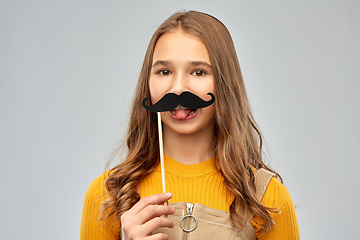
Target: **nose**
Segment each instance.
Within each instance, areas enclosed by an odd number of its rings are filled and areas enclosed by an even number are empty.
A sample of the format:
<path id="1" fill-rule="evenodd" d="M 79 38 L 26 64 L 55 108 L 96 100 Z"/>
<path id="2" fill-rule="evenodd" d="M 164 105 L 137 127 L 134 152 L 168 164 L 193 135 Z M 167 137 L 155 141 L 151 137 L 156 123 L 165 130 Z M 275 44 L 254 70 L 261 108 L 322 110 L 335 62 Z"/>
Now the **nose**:
<path id="1" fill-rule="evenodd" d="M 180 73 L 179 73 L 175 75 L 173 81 L 173 85 L 171 91 L 172 92 L 178 95 L 179 95 L 183 92 L 189 90 L 188 87 L 186 74 Z"/>

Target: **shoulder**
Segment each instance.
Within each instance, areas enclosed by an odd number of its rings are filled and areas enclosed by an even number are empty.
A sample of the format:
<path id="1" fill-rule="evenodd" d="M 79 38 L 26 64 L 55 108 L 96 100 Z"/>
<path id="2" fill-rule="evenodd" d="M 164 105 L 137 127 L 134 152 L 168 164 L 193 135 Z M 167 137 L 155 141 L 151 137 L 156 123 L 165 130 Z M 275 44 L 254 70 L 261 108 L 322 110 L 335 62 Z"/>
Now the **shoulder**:
<path id="1" fill-rule="evenodd" d="M 105 186 L 105 182 L 108 177 L 109 171 L 105 171 L 105 172 L 95 179 L 89 186 L 85 195 L 82 214 L 81 221 L 80 235 L 80 239 L 97 239 L 97 237 L 101 236 L 101 239 L 107 239 L 111 240 L 118 239 L 119 228 L 119 224 L 113 217 L 104 223 L 100 221 L 99 222 L 101 204 L 103 200 L 107 199 L 107 195 Z"/>
<path id="2" fill-rule="evenodd" d="M 106 171 L 103 173 L 94 180 L 92 182 L 88 188 L 85 196 L 85 200 L 91 200 L 95 201 L 100 199 L 98 198 L 103 198 L 100 200 L 104 200 L 106 192 L 105 186 L 105 182 L 108 176 L 109 172 L 110 171 Z"/>
<path id="3" fill-rule="evenodd" d="M 266 234 L 266 238 L 263 238 L 263 236 L 259 236 L 258 239 L 300 239 L 299 227 L 296 215 L 295 207 L 290 194 L 288 190 L 277 178 L 273 177 L 270 181 L 265 192 L 261 202 L 265 206 L 276 209 L 279 213 L 270 213 L 274 220 L 275 225 L 271 231 Z"/>
<path id="4" fill-rule="evenodd" d="M 267 187 L 261 202 L 266 206 L 275 208 L 282 207 L 294 207 L 294 205 L 292 201 L 291 196 L 288 190 L 277 178 L 273 177 L 272 177 Z"/>
<path id="5" fill-rule="evenodd" d="M 92 212 L 93 213 L 99 214 L 99 209 L 102 201 L 106 199 L 107 197 L 106 193 L 105 182 L 108 176 L 109 171 L 105 171 L 104 173 L 99 176 L 94 180 L 92 182 L 88 188 L 85 195 L 84 201 L 83 210 L 87 210 Z"/>

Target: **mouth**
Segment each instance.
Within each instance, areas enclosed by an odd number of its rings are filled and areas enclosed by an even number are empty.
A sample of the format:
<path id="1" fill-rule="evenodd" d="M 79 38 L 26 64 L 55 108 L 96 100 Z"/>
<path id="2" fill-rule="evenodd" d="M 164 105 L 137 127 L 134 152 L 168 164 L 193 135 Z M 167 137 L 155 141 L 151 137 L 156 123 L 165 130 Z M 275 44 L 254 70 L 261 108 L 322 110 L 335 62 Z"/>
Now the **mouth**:
<path id="1" fill-rule="evenodd" d="M 179 104 L 176 108 L 171 111 L 172 116 L 179 120 L 186 120 L 190 118 L 196 113 L 197 109 L 192 109 L 186 108 L 180 105 Z"/>

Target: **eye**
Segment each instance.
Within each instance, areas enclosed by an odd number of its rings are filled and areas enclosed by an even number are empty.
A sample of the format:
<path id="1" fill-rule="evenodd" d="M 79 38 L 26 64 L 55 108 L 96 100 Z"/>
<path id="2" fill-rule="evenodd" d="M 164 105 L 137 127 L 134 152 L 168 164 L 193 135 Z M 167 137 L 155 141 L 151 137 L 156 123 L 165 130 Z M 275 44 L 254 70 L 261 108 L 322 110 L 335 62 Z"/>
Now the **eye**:
<path id="1" fill-rule="evenodd" d="M 157 73 L 163 76 L 167 76 L 171 74 L 171 72 L 170 71 L 166 69 L 161 69 L 163 70 L 159 70 Z"/>
<path id="2" fill-rule="evenodd" d="M 200 69 L 196 69 L 198 70 L 195 70 L 192 74 L 198 77 L 199 77 L 203 76 L 207 74 L 205 70 Z"/>

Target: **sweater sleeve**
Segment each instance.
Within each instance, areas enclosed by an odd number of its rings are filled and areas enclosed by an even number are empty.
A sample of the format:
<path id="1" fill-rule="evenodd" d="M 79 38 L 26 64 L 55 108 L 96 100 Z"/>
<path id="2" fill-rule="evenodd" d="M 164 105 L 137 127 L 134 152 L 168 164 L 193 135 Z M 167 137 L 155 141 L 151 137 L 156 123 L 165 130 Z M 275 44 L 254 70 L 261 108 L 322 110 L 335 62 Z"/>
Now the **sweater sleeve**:
<path id="1" fill-rule="evenodd" d="M 80 234 L 80 240 L 96 240 L 100 239 L 105 240 L 119 240 L 119 231 L 120 225 L 119 221 L 115 221 L 114 218 L 110 218 L 105 222 L 99 221 L 100 211 L 100 207 L 101 203 L 106 197 L 106 193 L 104 183 L 107 175 L 107 171 L 93 181 L 89 187 L 86 193 L 84 201 L 82 215 L 81 219 Z"/>
<path id="2" fill-rule="evenodd" d="M 275 226 L 267 233 L 261 234 L 257 236 L 258 240 L 274 240 L 278 239 L 285 240 L 300 240 L 300 233 L 297 219 L 294 205 L 289 192 L 284 185 L 280 183 L 277 179 L 273 177 L 270 182 L 265 192 L 262 200 L 262 204 L 269 207 L 276 208 L 279 210 L 279 213 L 270 213 L 274 220 Z"/>

